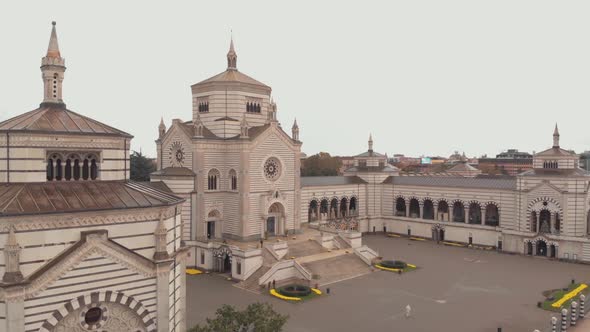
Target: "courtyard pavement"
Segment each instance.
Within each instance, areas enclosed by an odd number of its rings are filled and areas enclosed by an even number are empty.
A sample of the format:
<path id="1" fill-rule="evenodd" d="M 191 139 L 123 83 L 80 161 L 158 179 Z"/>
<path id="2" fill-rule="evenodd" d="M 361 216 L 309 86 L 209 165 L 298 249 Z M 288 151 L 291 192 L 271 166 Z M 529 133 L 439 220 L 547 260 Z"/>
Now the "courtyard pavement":
<path id="1" fill-rule="evenodd" d="M 542 291 L 566 286 L 571 280 L 590 282 L 590 266 L 552 261 L 546 259 L 504 254 L 494 252 L 444 246 L 428 241 L 412 241 L 402 238 L 389 238 L 382 235 L 370 235 L 363 238 L 363 243 L 376 250 L 386 259 L 398 259 L 417 265 L 419 269 L 402 275 L 381 271 L 329 285 L 332 293 L 303 303 L 288 303 L 265 294 L 260 295 L 232 287 L 232 283 L 216 275 L 187 276 L 188 327 L 204 322 L 206 317 L 213 317 L 215 310 L 223 304 L 232 304 L 241 308 L 252 302 L 270 302 L 277 311 L 290 316 L 284 330 L 289 332 L 350 331 L 403 331 L 496 332 L 498 327 L 502 327 L 504 332 L 524 332 L 536 330 L 547 331 L 552 313 L 536 308 L 536 302 L 542 300 Z M 404 318 L 404 308 L 408 303 L 412 308 L 412 317 Z"/>

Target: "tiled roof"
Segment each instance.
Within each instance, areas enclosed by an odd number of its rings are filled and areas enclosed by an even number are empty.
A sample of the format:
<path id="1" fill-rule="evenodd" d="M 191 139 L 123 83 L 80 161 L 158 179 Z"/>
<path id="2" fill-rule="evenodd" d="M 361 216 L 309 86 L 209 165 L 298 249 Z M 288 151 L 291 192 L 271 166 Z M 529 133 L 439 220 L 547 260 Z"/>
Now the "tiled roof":
<path id="1" fill-rule="evenodd" d="M 0 185 L 0 216 L 24 215 L 90 211 L 168 206 L 180 203 L 184 200 L 178 197 L 138 182 L 108 181 L 66 181 L 58 182 L 28 183 L 7 183 Z"/>
<path id="2" fill-rule="evenodd" d="M 469 172 L 478 171 L 478 169 L 468 164 L 463 162 L 464 163 L 459 163 L 454 166 L 448 170 L 446 171 L 449 172 Z"/>
<path id="3" fill-rule="evenodd" d="M 385 157 L 385 155 L 372 151 L 367 151 L 365 152 L 357 155 L 354 157 Z"/>
<path id="4" fill-rule="evenodd" d="M 535 157 L 553 157 L 572 156 L 576 156 L 574 155 L 576 154 L 558 147 L 553 147 L 548 149 L 541 152 L 535 154 Z"/>
<path id="5" fill-rule="evenodd" d="M 422 186 L 443 187 L 468 188 L 496 189 L 507 190 L 511 190 L 516 189 L 516 178 L 508 176 L 498 177 L 466 177 L 444 176 L 391 176 L 383 182 L 388 183 L 392 183 L 395 185 Z"/>
<path id="6" fill-rule="evenodd" d="M 574 176 L 590 176 L 590 174 L 586 170 L 579 168 L 574 169 L 532 169 L 524 172 L 518 175 L 527 176 L 557 176 L 561 177 Z"/>
<path id="7" fill-rule="evenodd" d="M 115 136 L 132 137 L 131 135 L 102 123 L 69 110 L 62 104 L 42 104 L 40 108 L 20 115 L 4 121 L 0 123 L 0 132 L 12 131 L 53 133 L 63 133 L 86 134 Z"/>
<path id="8" fill-rule="evenodd" d="M 212 77 L 200 82 L 194 85 L 198 85 L 205 84 L 215 82 L 236 82 L 256 85 L 264 87 L 269 88 L 268 86 L 256 80 L 245 74 L 244 74 L 237 70 L 229 69 L 225 71 Z"/>
<path id="9" fill-rule="evenodd" d="M 301 187 L 310 186 L 324 186 L 337 185 L 358 184 L 362 184 L 367 183 L 359 177 L 353 176 L 309 176 L 307 177 L 301 177 Z"/>
<path id="10" fill-rule="evenodd" d="M 167 167 L 165 168 L 155 172 L 151 173 L 151 175 L 156 176 L 185 176 L 194 177 L 195 173 L 191 170 L 189 168 L 183 167 Z"/>

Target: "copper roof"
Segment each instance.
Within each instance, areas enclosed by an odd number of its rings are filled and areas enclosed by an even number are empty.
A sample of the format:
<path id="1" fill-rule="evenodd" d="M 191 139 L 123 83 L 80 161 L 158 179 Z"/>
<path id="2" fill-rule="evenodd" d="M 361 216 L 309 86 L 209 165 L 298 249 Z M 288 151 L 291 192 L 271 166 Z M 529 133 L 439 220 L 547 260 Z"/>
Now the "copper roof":
<path id="1" fill-rule="evenodd" d="M 69 110 L 62 104 L 53 104 L 47 103 L 41 105 L 39 108 L 4 121 L 0 123 L 0 132 L 13 131 L 32 132 L 55 133 L 78 134 L 87 134 L 132 137 L 131 135 L 102 123 Z"/>
<path id="2" fill-rule="evenodd" d="M 98 210 L 104 210 L 138 208 L 165 206 L 177 204 L 183 201 L 181 198 L 140 183 L 117 181 L 94 181 L 80 182 L 61 181 L 59 182 L 29 183 L 6 183 L 0 185 L 0 216 L 42 214 L 72 212 L 84 212 Z"/>

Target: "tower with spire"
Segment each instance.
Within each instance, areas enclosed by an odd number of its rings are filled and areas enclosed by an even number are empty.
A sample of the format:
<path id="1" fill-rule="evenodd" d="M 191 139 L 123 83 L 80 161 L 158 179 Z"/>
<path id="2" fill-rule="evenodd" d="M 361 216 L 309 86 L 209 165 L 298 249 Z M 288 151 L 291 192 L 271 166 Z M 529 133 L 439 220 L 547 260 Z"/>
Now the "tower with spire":
<path id="1" fill-rule="evenodd" d="M 228 66 L 227 69 L 230 70 L 237 70 L 237 54 L 234 49 L 233 36 L 230 40 L 230 48 L 227 54 L 227 62 Z"/>
<path id="2" fill-rule="evenodd" d="M 553 136 L 553 148 L 559 148 L 559 140 L 560 136 L 557 124 L 556 122 Z"/>
<path id="3" fill-rule="evenodd" d="M 292 128 L 292 139 L 296 141 L 299 141 L 299 128 L 297 122 L 297 121 L 295 118 Z"/>
<path id="4" fill-rule="evenodd" d="M 52 24 L 52 30 L 46 56 L 42 58 L 41 70 L 42 72 L 42 77 L 44 85 L 44 94 L 43 103 L 63 104 L 62 91 L 62 85 L 66 68 L 65 65 L 65 59 L 61 57 L 56 30 L 56 24 L 55 20 Z"/>

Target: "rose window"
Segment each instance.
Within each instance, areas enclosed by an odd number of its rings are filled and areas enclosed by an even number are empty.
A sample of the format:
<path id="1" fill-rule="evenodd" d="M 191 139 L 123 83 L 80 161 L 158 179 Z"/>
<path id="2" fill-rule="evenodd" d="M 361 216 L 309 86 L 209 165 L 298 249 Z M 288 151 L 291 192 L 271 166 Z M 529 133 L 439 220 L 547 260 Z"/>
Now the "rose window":
<path id="1" fill-rule="evenodd" d="M 267 179 L 272 180 L 276 180 L 280 175 L 280 162 L 275 158 L 271 158 L 267 159 L 264 165 L 264 174 Z"/>

